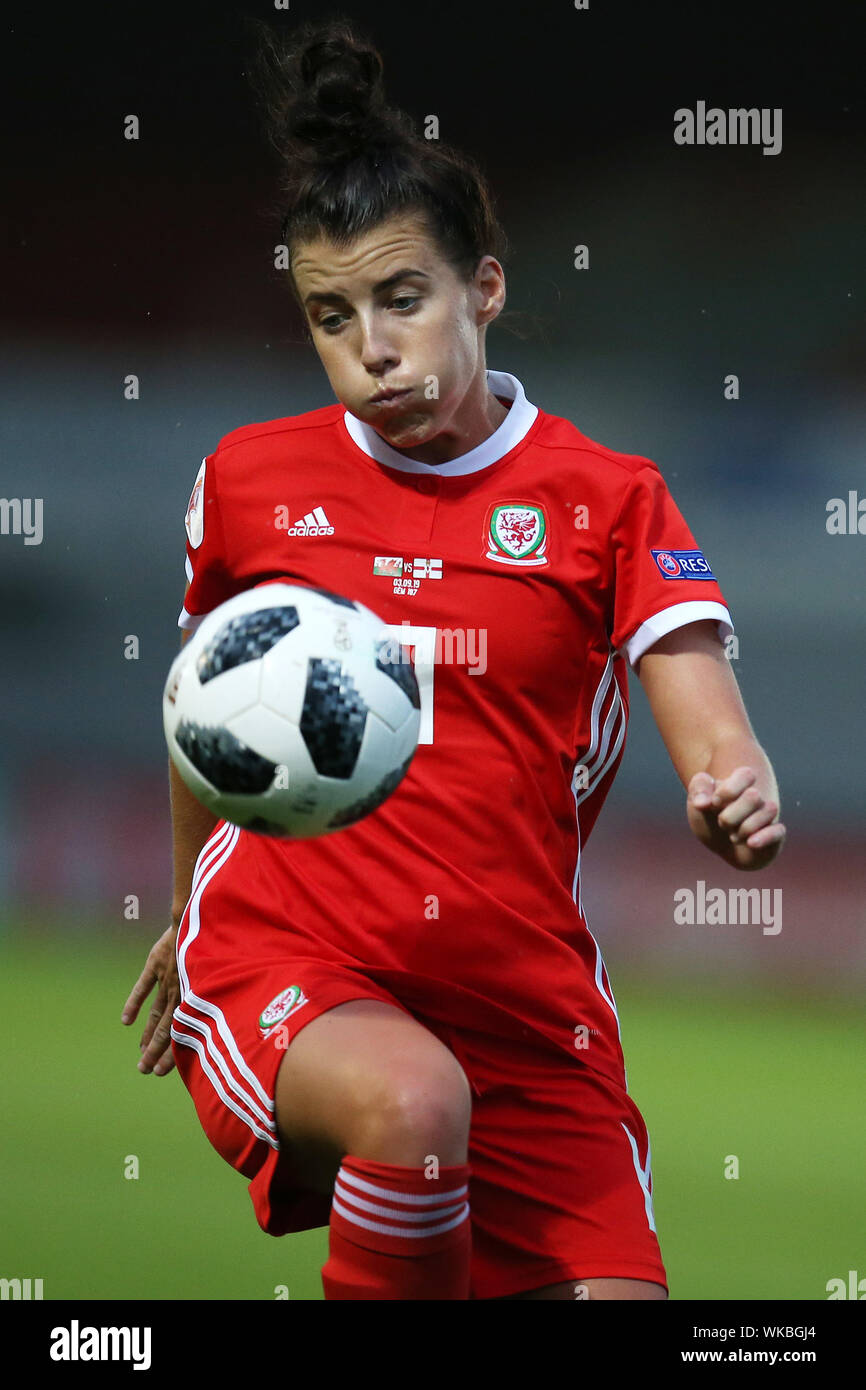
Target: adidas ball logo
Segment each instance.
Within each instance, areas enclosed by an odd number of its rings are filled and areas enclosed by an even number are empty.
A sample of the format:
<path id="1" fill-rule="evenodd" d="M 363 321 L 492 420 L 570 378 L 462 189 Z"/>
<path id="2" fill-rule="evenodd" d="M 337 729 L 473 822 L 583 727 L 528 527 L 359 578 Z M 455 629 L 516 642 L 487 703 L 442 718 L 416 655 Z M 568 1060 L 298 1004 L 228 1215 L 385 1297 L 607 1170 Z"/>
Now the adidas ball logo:
<path id="1" fill-rule="evenodd" d="M 318 506 L 293 525 L 287 528 L 286 534 L 290 536 L 307 536 L 330 535 L 334 534 L 334 527 L 330 524 L 322 507 Z"/>

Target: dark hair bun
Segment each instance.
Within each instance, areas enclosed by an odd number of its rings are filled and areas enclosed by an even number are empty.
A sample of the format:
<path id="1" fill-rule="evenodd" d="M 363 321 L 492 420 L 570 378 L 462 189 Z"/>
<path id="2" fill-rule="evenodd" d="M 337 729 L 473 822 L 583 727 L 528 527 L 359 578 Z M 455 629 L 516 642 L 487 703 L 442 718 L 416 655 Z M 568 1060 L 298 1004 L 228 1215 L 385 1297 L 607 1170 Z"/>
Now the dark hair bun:
<path id="1" fill-rule="evenodd" d="M 340 20 L 302 26 L 290 48 L 272 56 L 277 57 L 285 97 L 275 135 L 281 149 L 290 148 L 296 156 L 319 164 L 347 160 L 392 141 L 396 132 L 394 117 L 385 104 L 382 61 L 379 53 Z"/>

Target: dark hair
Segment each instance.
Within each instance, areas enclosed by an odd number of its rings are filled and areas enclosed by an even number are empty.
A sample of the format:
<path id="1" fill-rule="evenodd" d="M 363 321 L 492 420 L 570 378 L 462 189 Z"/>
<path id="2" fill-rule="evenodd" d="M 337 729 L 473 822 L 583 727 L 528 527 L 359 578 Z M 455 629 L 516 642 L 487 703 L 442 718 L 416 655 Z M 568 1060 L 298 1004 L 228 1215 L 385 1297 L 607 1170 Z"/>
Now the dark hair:
<path id="1" fill-rule="evenodd" d="M 495 214 L 492 194 L 476 162 L 449 145 L 418 137 L 409 116 L 385 103 L 383 61 L 375 45 L 345 18 L 338 16 L 325 21 L 306 21 L 287 37 L 260 22 L 251 22 L 259 44 L 252 61 L 252 86 L 264 113 L 267 136 L 282 160 L 280 241 L 287 246 L 292 291 L 298 297 L 291 266 L 294 244 L 323 235 L 342 248 L 392 215 L 405 210 L 418 213 L 444 258 L 462 279 L 470 279 L 484 254 L 505 261 L 509 241 Z"/>

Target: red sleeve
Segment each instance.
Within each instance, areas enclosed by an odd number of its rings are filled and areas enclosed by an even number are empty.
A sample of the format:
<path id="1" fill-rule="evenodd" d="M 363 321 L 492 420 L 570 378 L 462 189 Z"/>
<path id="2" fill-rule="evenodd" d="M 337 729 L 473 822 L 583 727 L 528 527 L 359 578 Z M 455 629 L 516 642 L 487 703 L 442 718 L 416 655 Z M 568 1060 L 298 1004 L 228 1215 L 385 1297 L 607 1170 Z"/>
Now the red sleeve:
<path id="1" fill-rule="evenodd" d="M 178 620 L 178 627 L 194 630 L 206 614 L 237 592 L 237 585 L 232 583 L 225 553 L 225 541 L 219 506 L 216 473 L 217 451 L 203 459 L 188 502 L 185 518 L 186 540 L 186 575 L 190 583 Z"/>
<path id="2" fill-rule="evenodd" d="M 724 595 L 709 564 L 676 505 L 657 466 L 649 461 L 632 476 L 612 530 L 614 599 L 611 643 L 615 650 L 625 650 L 631 665 L 657 640 L 680 625 L 708 618 L 717 619 L 721 640 L 734 630 Z"/>

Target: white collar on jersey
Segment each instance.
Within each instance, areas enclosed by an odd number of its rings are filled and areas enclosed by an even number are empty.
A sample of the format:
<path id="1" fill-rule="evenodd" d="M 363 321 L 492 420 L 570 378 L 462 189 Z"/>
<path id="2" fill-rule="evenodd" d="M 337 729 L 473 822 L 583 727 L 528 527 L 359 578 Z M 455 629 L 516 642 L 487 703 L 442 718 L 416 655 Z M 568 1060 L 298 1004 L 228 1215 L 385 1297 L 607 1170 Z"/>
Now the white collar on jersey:
<path id="1" fill-rule="evenodd" d="M 470 474 L 490 466 L 516 446 L 525 436 L 538 414 L 538 407 L 528 401 L 521 383 L 511 374 L 487 369 L 488 388 L 495 394 L 513 402 L 505 418 L 491 436 L 464 455 L 438 465 L 424 463 L 407 457 L 390 446 L 375 429 L 346 410 L 343 417 L 346 429 L 353 441 L 367 454 L 378 462 L 408 473 L 451 476 Z"/>

